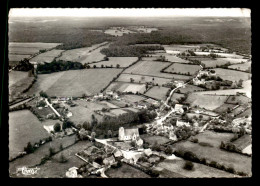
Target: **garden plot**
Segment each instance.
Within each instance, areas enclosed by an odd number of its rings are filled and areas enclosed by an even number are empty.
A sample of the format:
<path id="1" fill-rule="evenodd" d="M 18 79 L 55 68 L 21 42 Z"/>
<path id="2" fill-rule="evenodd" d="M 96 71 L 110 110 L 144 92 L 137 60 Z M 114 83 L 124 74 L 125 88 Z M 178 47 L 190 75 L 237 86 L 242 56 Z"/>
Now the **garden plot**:
<path id="1" fill-rule="evenodd" d="M 124 73 L 135 74 L 142 75 L 146 75 L 155 77 L 168 78 L 172 78 L 174 77 L 173 74 L 161 73 L 160 71 L 164 68 L 171 64 L 170 62 L 166 62 L 150 61 L 139 61 L 134 65 L 125 70 Z"/>
<path id="2" fill-rule="evenodd" d="M 31 59 L 30 58 L 30 62 L 45 63 L 43 62 L 49 63 L 53 61 L 54 59 L 60 55 L 61 55 L 61 53 L 65 50 L 52 50 L 50 51 L 49 51 L 42 53 Z"/>
<path id="3" fill-rule="evenodd" d="M 170 160 L 166 159 L 158 164 L 156 167 L 160 167 L 170 171 L 171 173 L 169 174 L 175 174 L 177 173 L 186 177 L 193 178 L 213 178 L 211 177 L 218 178 L 231 178 L 235 177 L 235 175 L 221 170 L 204 165 L 198 163 L 194 163 L 193 162 L 194 166 L 192 171 L 184 169 L 183 167 L 184 167 L 186 161 L 182 159 L 178 159 Z"/>
<path id="4" fill-rule="evenodd" d="M 27 144 L 29 141 L 32 145 L 37 142 L 37 143 L 45 138 L 49 137 L 49 135 L 46 130 L 42 127 L 42 125 L 36 116 L 32 114 L 29 110 L 21 110 L 23 111 L 18 111 L 10 112 L 9 115 L 9 158 L 17 156 L 19 152 L 20 152 L 24 151 L 24 147 L 28 145 Z"/>
<path id="5" fill-rule="evenodd" d="M 171 73 L 175 73 L 179 74 L 177 73 L 188 75 L 194 75 L 195 73 L 201 69 L 202 68 L 198 65 L 189 65 L 177 63 L 173 63 L 173 64 L 163 71 L 166 72 Z"/>
<path id="6" fill-rule="evenodd" d="M 171 98 L 171 101 L 178 102 L 178 100 L 182 98 L 183 96 L 184 98 L 184 94 L 174 93 L 173 94 Z"/>
<path id="7" fill-rule="evenodd" d="M 123 69 L 85 69 L 83 70 L 74 70 L 59 72 L 48 74 L 44 74 L 38 75 L 37 82 L 33 86 L 30 92 L 32 94 L 40 92 L 41 90 L 45 91 L 49 96 L 74 97 L 80 97 L 84 94 L 89 95 L 93 95 L 98 93 L 110 83 Z"/>
<path id="8" fill-rule="evenodd" d="M 125 74 L 124 73 L 119 76 L 119 78 L 115 81 L 130 82 L 130 78 L 134 79 L 134 82 L 139 83 L 143 83 L 145 84 L 147 82 L 153 82 L 155 84 L 162 85 L 170 82 L 172 80 L 167 78 L 154 77 L 142 75 Z"/>
<path id="9" fill-rule="evenodd" d="M 190 94 L 189 93 L 187 100 L 184 102 L 190 103 L 192 107 L 193 106 L 197 105 L 198 107 L 207 109 L 208 110 L 213 110 L 223 105 L 226 100 L 228 96 L 220 96 L 212 95 L 200 94 L 203 92 L 195 92 Z"/>
<path id="10" fill-rule="evenodd" d="M 103 67 L 115 67 L 113 68 L 117 67 L 118 64 L 120 68 L 124 68 L 129 66 L 138 60 L 138 58 L 136 57 L 109 57 L 109 60 L 108 61 L 104 61 L 96 63 L 94 63 L 90 64 L 90 67 L 93 67 L 95 65 L 97 67 L 102 67 L 103 64 Z"/>
<path id="11" fill-rule="evenodd" d="M 62 56 L 56 59 L 57 60 L 70 61 L 74 62 L 78 62 L 82 63 L 82 64 L 95 62 L 104 60 L 105 56 L 99 52 L 104 48 L 106 48 L 108 47 L 107 42 L 105 42 L 103 43 L 93 45 L 90 47 L 85 47 L 76 49 L 68 50 L 62 53 Z M 104 45 L 106 46 L 103 46 Z"/>
<path id="12" fill-rule="evenodd" d="M 167 91 L 168 93 L 169 88 L 163 87 L 154 86 L 145 93 L 146 96 L 159 100 L 166 100 L 167 97 L 166 96 Z"/>
<path id="13" fill-rule="evenodd" d="M 140 93 L 144 93 L 145 89 L 145 84 L 130 83 L 122 82 L 114 82 L 106 89 L 108 90 L 123 92 L 130 92 L 135 93 L 139 92 Z"/>
<path id="14" fill-rule="evenodd" d="M 156 143 L 160 145 L 163 144 L 164 144 L 171 141 L 171 140 L 163 136 L 158 136 L 146 134 L 144 134 L 140 136 L 142 139 L 149 143 L 149 145 L 152 145 Z"/>
<path id="15" fill-rule="evenodd" d="M 250 70 L 251 68 L 252 63 L 250 62 L 245 62 L 247 63 L 240 64 L 236 64 L 228 66 L 228 68 L 237 70 L 246 71 Z"/>
<path id="16" fill-rule="evenodd" d="M 206 89 L 200 87 L 188 84 L 184 86 L 186 87 L 184 88 L 182 87 L 177 90 L 180 90 L 180 93 L 184 93 L 182 94 L 190 92 L 191 94 L 191 92 L 202 91 Z"/>

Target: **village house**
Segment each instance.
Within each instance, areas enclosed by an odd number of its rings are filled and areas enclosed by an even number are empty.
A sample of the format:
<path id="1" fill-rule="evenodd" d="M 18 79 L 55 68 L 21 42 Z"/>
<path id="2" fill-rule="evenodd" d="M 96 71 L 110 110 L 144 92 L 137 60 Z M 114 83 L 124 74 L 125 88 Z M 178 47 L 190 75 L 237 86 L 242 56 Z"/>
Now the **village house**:
<path id="1" fill-rule="evenodd" d="M 193 78 L 193 84 L 196 85 L 202 85 L 203 84 L 204 86 L 205 82 L 205 79 L 201 79 L 200 81 L 197 77 L 195 78 Z"/>
<path id="2" fill-rule="evenodd" d="M 175 131 L 170 131 L 169 134 L 169 139 L 175 141 L 177 141 L 177 137 L 174 132 Z"/>
<path id="3" fill-rule="evenodd" d="M 113 165 L 111 164 L 115 163 L 115 158 L 112 156 L 105 158 L 103 161 L 104 164 L 107 165 Z"/>
<path id="4" fill-rule="evenodd" d="M 175 85 L 178 87 L 184 86 L 182 87 L 185 88 L 184 83 L 183 81 L 174 81 Z"/>
<path id="5" fill-rule="evenodd" d="M 77 169 L 79 168 L 75 167 L 71 167 L 66 173 L 66 177 L 71 178 L 77 178 L 78 177 L 77 173 Z"/>
<path id="6" fill-rule="evenodd" d="M 107 92 L 106 90 L 106 95 L 114 96 L 112 95 L 114 94 L 113 91 L 109 90 Z"/>
<path id="7" fill-rule="evenodd" d="M 139 132 L 138 128 L 132 129 L 124 129 L 124 127 L 120 127 L 119 130 L 119 134 L 118 136 L 119 140 L 125 141 L 128 140 L 136 140 L 137 138 L 138 136 L 139 138 Z"/>

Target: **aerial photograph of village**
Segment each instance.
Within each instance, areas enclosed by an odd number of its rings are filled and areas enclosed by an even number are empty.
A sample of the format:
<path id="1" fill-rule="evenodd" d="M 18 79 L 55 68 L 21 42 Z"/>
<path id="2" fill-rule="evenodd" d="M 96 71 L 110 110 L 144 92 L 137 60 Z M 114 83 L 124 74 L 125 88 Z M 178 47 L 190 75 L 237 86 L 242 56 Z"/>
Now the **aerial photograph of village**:
<path id="1" fill-rule="evenodd" d="M 9 177 L 14 178 L 243 178 L 252 176 L 252 144 L 251 53 L 251 22 L 250 9 L 239 8 L 213 9 L 114 9 L 82 8 L 78 9 L 30 8 L 13 8 L 9 10 L 8 27 L 8 37 L 9 137 Z"/>

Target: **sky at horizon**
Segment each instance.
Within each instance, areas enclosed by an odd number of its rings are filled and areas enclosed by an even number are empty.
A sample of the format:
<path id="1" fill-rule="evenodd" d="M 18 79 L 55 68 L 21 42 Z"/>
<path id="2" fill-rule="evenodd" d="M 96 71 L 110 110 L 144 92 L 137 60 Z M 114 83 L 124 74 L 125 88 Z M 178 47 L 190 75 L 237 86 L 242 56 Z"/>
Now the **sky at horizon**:
<path id="1" fill-rule="evenodd" d="M 195 8 L 173 9 L 166 9 L 160 8 L 156 9 L 152 8 L 146 9 L 112 9 L 108 8 L 104 9 L 98 8 L 65 8 L 67 9 L 61 8 L 12 8 L 9 13 L 9 17 L 68 17 L 165 17 L 178 16 L 207 17 L 250 17 L 251 11 L 250 9 L 242 8 Z"/>

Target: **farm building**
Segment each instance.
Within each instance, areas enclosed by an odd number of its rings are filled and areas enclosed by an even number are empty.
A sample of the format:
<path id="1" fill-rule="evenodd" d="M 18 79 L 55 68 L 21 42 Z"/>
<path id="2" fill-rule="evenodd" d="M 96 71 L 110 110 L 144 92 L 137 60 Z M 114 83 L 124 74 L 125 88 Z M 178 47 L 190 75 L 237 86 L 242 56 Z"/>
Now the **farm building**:
<path id="1" fill-rule="evenodd" d="M 132 129 L 125 129 L 122 127 L 120 127 L 119 130 L 119 140 L 136 140 L 137 138 L 138 136 L 139 138 L 139 133 L 138 128 Z"/>
<path id="2" fill-rule="evenodd" d="M 185 87 L 184 84 L 184 82 L 182 81 L 174 81 L 175 85 L 178 87 L 179 87 L 184 86 L 184 87 L 182 88 L 186 88 Z"/>
<path id="3" fill-rule="evenodd" d="M 205 79 L 202 79 L 200 80 L 196 77 L 197 78 L 193 78 L 193 83 L 194 85 L 198 85 L 205 84 Z"/>
<path id="4" fill-rule="evenodd" d="M 115 158 L 112 156 L 108 157 L 103 160 L 103 162 L 105 165 L 110 165 L 114 163 L 115 163 Z"/>
<path id="5" fill-rule="evenodd" d="M 189 122 L 186 122 L 177 120 L 176 125 L 178 127 L 186 125 L 184 126 L 190 126 Z"/>
<path id="6" fill-rule="evenodd" d="M 180 114 L 182 114 L 184 112 L 183 107 L 183 105 L 179 104 L 175 104 L 175 109 L 174 107 L 175 111 L 176 112 Z"/>

